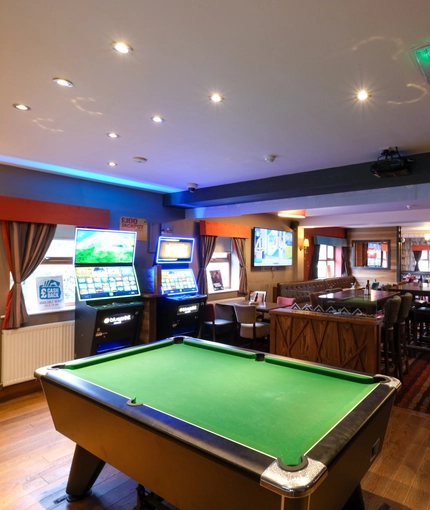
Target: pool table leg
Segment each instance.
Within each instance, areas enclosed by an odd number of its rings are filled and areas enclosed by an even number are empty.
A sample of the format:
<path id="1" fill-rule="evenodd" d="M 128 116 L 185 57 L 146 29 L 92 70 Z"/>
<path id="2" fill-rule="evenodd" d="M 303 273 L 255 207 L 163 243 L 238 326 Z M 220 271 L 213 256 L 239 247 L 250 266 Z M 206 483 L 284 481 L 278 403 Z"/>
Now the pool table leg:
<path id="1" fill-rule="evenodd" d="M 85 498 L 87 496 L 91 493 L 91 488 L 99 475 L 105 464 L 106 463 L 80 446 L 76 445 L 66 490 L 69 501 L 74 501 Z"/>

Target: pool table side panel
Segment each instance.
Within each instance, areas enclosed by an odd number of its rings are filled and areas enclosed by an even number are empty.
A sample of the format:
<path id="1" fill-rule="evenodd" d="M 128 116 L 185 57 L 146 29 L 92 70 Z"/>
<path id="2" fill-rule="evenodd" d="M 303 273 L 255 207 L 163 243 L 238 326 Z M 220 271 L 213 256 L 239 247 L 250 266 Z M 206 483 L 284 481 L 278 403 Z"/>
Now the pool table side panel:
<path id="1" fill-rule="evenodd" d="M 281 510 L 283 497 L 260 486 L 259 481 L 247 475 L 246 470 L 235 469 L 223 462 L 163 434 L 157 432 L 142 424 L 93 401 L 47 380 L 41 380 L 45 392 L 56 429 L 89 452 L 165 498 L 174 505 L 187 510 L 217 510 L 221 508 L 243 510 L 254 508 L 263 508 L 267 510 Z M 300 500 L 292 504 L 291 509 L 300 510 L 307 508 L 304 501 Z M 88 485 L 81 480 L 76 485 L 73 480 L 69 480 L 69 487 Z M 71 494 L 76 497 L 81 494 Z"/>
<path id="2" fill-rule="evenodd" d="M 311 496 L 310 510 L 330 510 L 343 507 L 362 479 L 382 449 L 392 405 L 392 401 L 388 398 L 375 413 L 371 414 L 367 422 L 350 442 L 333 457 L 328 467 L 328 475 L 323 482 Z M 325 441 L 324 446 L 320 445 L 309 452 L 309 456 L 316 457 L 324 456 Z"/>

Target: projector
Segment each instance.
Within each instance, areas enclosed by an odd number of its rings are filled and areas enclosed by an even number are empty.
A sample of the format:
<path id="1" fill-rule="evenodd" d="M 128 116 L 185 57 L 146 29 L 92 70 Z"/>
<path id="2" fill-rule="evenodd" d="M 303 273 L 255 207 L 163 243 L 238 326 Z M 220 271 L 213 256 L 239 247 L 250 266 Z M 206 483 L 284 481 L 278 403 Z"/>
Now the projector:
<path id="1" fill-rule="evenodd" d="M 413 161 L 405 158 L 401 157 L 396 147 L 395 149 L 392 148 L 382 151 L 380 158 L 374 163 L 370 167 L 371 172 L 378 178 L 393 178 L 410 174 L 409 164 Z"/>

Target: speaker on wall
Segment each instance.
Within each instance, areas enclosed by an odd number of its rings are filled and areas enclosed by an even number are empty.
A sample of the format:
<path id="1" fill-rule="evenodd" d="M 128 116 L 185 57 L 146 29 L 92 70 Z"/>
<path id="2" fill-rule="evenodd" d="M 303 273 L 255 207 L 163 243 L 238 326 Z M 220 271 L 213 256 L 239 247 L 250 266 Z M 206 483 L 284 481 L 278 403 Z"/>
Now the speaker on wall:
<path id="1" fill-rule="evenodd" d="M 292 230 L 296 230 L 299 225 L 299 222 L 296 220 L 291 220 L 290 223 L 290 227 Z"/>

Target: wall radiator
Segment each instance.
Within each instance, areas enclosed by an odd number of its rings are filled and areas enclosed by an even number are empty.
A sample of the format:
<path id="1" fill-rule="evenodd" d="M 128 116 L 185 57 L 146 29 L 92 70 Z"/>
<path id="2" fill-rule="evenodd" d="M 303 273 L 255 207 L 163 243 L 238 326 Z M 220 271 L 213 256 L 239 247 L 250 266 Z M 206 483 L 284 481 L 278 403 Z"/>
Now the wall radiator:
<path id="1" fill-rule="evenodd" d="M 63 322 L 24 327 L 18 329 L 2 330 L 1 341 L 1 382 L 3 386 L 7 386 L 27 381 L 34 379 L 34 371 L 40 367 L 74 359 L 74 321 Z"/>

